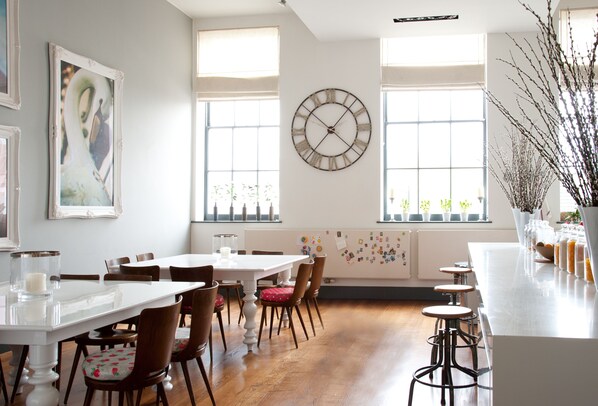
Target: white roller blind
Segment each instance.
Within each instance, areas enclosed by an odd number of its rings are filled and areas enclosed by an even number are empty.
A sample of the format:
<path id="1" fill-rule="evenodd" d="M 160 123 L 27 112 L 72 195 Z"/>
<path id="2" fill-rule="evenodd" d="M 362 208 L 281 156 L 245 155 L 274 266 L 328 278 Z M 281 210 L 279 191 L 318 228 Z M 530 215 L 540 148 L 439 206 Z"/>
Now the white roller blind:
<path id="1" fill-rule="evenodd" d="M 571 56 L 571 36 L 573 39 L 573 47 L 575 52 L 587 56 L 588 52 L 596 38 L 597 18 L 598 8 L 592 8 L 590 9 L 562 10 L 560 14 L 560 34 L 561 42 L 566 51 L 567 55 Z"/>
<path id="2" fill-rule="evenodd" d="M 278 98 L 279 52 L 279 36 L 277 27 L 253 28 L 226 30 L 199 31 L 197 39 L 197 75 L 194 82 L 194 88 L 200 100 L 244 99 L 249 98 Z"/>
<path id="3" fill-rule="evenodd" d="M 440 87 L 463 86 L 477 86 L 485 83 L 485 37 L 481 35 L 461 35 L 457 36 L 392 38 L 382 39 L 382 60 L 381 85 L 383 89 L 387 89 L 411 87 Z"/>

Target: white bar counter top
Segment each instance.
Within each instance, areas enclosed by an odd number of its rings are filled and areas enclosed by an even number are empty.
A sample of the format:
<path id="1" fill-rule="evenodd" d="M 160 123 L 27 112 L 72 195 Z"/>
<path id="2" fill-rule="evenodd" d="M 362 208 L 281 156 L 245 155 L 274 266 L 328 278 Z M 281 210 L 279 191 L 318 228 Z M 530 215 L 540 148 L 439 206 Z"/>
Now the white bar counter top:
<path id="1" fill-rule="evenodd" d="M 598 364 L 598 296 L 594 285 L 556 268 L 553 264 L 534 261 L 532 254 L 515 243 L 469 243 L 469 253 L 482 303 L 479 310 L 484 341 L 484 348 L 491 370 L 481 381 L 491 387 L 490 400 L 481 396 L 478 403 L 482 405 L 508 406 L 553 405 L 598 405 L 598 376 L 595 371 Z"/>

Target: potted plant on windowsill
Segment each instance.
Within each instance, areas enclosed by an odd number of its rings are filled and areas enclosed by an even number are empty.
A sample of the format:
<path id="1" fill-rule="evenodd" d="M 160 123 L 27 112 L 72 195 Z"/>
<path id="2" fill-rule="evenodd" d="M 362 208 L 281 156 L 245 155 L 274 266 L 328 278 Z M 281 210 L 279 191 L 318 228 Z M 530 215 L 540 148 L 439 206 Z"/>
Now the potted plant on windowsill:
<path id="1" fill-rule="evenodd" d="M 410 203 L 408 199 L 402 199 L 400 205 L 400 206 L 402 210 L 402 220 L 404 221 L 408 221 L 409 219 L 409 213 Z"/>
<path id="2" fill-rule="evenodd" d="M 467 200 L 463 200 L 459 202 L 459 203 L 461 211 L 460 215 L 461 221 L 468 221 L 468 212 L 470 208 L 473 205 Z"/>
<path id="3" fill-rule="evenodd" d="M 214 204 L 213 209 L 213 220 L 218 222 L 218 203 L 226 200 L 226 196 L 228 188 L 228 184 L 217 184 L 213 186 L 212 191 L 210 197 Z"/>
<path id="4" fill-rule="evenodd" d="M 451 217 L 452 203 L 451 199 L 441 199 L 440 204 L 443 213 L 442 215 L 443 217 L 443 221 L 450 221 Z"/>
<path id="5" fill-rule="evenodd" d="M 430 221 L 430 210 L 431 204 L 430 200 L 423 199 L 420 203 L 420 208 L 422 212 L 423 221 L 426 222 Z"/>

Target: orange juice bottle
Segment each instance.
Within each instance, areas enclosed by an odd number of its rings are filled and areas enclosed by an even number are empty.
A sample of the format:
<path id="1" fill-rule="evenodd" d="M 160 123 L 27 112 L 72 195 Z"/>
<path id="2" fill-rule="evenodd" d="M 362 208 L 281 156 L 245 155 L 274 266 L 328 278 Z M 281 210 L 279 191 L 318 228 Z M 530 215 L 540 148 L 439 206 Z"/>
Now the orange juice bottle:
<path id="1" fill-rule="evenodd" d="M 584 251 L 585 269 L 585 279 L 589 282 L 593 283 L 594 281 L 592 270 L 589 253 L 588 247 L 587 244 Z"/>
<path id="2" fill-rule="evenodd" d="M 577 236 L 576 237 L 575 233 L 571 233 L 571 234 L 567 242 L 567 270 L 570 274 L 575 272 L 575 248 Z"/>

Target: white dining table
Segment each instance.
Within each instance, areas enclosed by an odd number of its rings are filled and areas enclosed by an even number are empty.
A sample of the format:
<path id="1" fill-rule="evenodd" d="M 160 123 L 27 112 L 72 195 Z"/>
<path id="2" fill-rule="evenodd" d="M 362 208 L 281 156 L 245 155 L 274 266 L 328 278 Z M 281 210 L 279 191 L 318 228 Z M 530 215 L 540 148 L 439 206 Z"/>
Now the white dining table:
<path id="1" fill-rule="evenodd" d="M 10 291 L 9 283 L 0 283 L 0 343 L 11 345 L 29 345 L 29 366 L 34 372 L 27 382 L 35 386 L 26 399 L 26 406 L 56 406 L 59 402 L 59 391 L 51 385 L 58 379 L 58 374 L 51 369 L 57 365 L 58 353 L 58 341 L 138 315 L 145 308 L 165 306 L 174 302 L 175 295 L 204 286 L 202 282 L 155 282 L 81 281 L 61 281 L 59 288 L 53 290 L 52 296 L 48 298 L 23 301 L 18 299 L 15 293 Z"/>
<path id="2" fill-rule="evenodd" d="M 257 337 L 255 332 L 257 307 L 255 303 L 257 299 L 255 295 L 257 288 L 257 280 L 280 272 L 281 285 L 288 285 L 293 265 L 310 258 L 306 255 L 231 255 L 227 260 L 213 254 L 186 254 L 139 262 L 127 265 L 160 265 L 160 278 L 170 278 L 169 266 L 186 267 L 192 267 L 210 265 L 214 266 L 214 280 L 238 280 L 242 281 L 244 296 L 243 313 L 245 317 L 245 333 L 243 342 L 247 347 L 248 352 L 253 352 L 253 347 L 257 342 Z"/>

